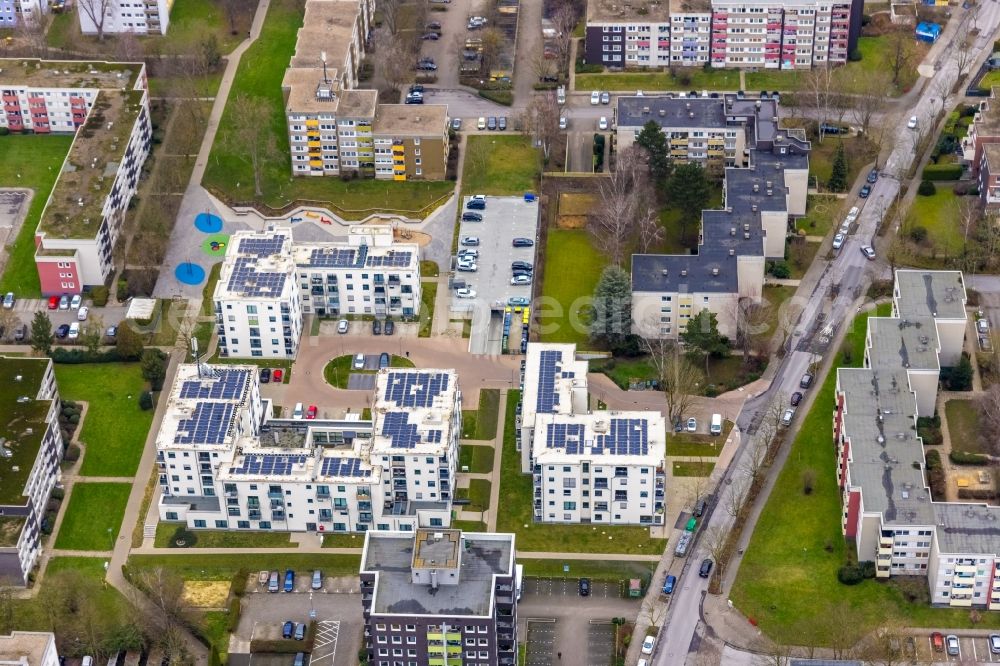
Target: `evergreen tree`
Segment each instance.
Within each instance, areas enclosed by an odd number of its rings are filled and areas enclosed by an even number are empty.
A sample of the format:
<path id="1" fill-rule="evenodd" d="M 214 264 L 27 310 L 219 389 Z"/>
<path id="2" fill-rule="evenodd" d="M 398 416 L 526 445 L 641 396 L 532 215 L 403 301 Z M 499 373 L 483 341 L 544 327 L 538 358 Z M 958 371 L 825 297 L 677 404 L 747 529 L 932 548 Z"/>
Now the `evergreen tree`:
<path id="1" fill-rule="evenodd" d="M 692 354 L 704 357 L 706 375 L 709 375 L 708 368 L 708 359 L 712 356 L 719 356 L 728 353 L 728 339 L 719 333 L 717 318 L 715 314 L 708 310 L 701 310 L 697 315 L 689 319 L 685 329 L 680 335 L 680 339 Z"/>
<path id="2" fill-rule="evenodd" d="M 604 340 L 612 350 L 620 346 L 631 333 L 631 290 L 630 279 L 627 273 L 617 266 L 608 266 L 602 273 L 594 292 L 593 317 L 590 328 L 590 336 L 593 341 Z"/>
<path id="3" fill-rule="evenodd" d="M 133 328 L 131 321 L 125 321 L 120 324 L 117 329 L 116 348 L 119 355 L 122 360 L 137 360 L 141 357 L 144 346 L 142 338 Z"/>
<path id="4" fill-rule="evenodd" d="M 654 182 L 658 185 L 664 184 L 670 174 L 671 168 L 667 138 L 657 122 L 651 120 L 645 124 L 635 140 L 636 144 L 646 149 L 649 157 L 649 171 Z"/>
<path id="5" fill-rule="evenodd" d="M 31 346 L 35 351 L 45 355 L 50 354 L 54 339 L 51 320 L 44 311 L 36 311 L 32 320 L 31 327 Z"/>
<path id="6" fill-rule="evenodd" d="M 681 211 L 681 220 L 682 224 L 681 235 L 686 237 L 686 227 L 689 222 L 696 222 L 700 220 L 701 212 L 707 206 L 711 196 L 711 187 L 704 169 L 698 163 L 690 162 L 678 166 L 667 182 L 666 191 L 671 206 Z"/>
<path id="7" fill-rule="evenodd" d="M 847 190 L 848 186 L 847 178 L 848 176 L 848 168 L 842 141 L 839 145 L 833 162 L 831 176 L 828 182 L 828 188 L 834 192 L 843 192 Z"/>

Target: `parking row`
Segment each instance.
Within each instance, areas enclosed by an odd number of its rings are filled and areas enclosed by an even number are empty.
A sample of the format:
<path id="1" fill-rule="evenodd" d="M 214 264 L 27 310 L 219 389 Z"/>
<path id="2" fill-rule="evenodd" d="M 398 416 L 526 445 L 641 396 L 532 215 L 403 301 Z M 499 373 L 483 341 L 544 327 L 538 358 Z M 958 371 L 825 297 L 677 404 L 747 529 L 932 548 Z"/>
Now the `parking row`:
<path id="1" fill-rule="evenodd" d="M 927 638 L 927 647 L 934 659 L 957 663 L 1000 663 L 1000 634 L 992 634 L 988 636 L 961 636 L 954 634 L 943 635 L 939 632 L 933 632 Z M 907 639 L 906 644 L 906 651 L 912 651 L 912 644 Z M 911 657 L 917 656 L 911 653 Z"/>

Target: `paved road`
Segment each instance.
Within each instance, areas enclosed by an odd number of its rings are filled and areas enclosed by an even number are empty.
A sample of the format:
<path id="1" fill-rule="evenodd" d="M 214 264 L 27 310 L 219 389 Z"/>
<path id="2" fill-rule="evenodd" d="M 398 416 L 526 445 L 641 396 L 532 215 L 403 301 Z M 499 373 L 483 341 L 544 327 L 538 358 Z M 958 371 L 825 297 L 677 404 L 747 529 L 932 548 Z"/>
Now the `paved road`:
<path id="1" fill-rule="evenodd" d="M 959 74 L 953 51 L 947 50 L 939 61 L 941 66 L 934 76 L 932 85 L 925 85 L 920 93 L 913 98 L 910 108 L 899 109 L 897 117 L 896 139 L 882 176 L 875 185 L 861 212 L 858 230 L 848 238 L 840 252 L 827 267 L 814 290 L 802 304 L 803 312 L 791 338 L 792 351 L 783 360 L 770 390 L 746 403 L 738 421 L 741 428 L 752 426 L 756 415 L 774 400 L 786 405 L 789 394 L 798 389 L 799 380 L 816 357 L 801 341 L 807 338 L 822 308 L 826 310 L 826 322 L 843 322 L 854 314 L 855 302 L 865 290 L 876 270 L 885 271 L 880 263 L 866 261 L 860 250 L 861 246 L 871 244 L 879 222 L 899 192 L 899 178 L 904 177 L 915 159 L 920 136 L 933 130 L 934 120 L 942 108 L 941 91 L 950 91 Z M 708 581 L 687 570 L 683 575 L 672 602 L 652 660 L 656 666 L 682 664 L 690 650 Z M 747 473 L 749 459 L 744 445 L 733 459 L 726 482 L 720 486 L 716 507 L 724 506 Z M 1000 4 L 988 3 L 979 11 L 978 24 L 982 31 L 975 46 L 977 52 L 986 48 L 1000 21 Z M 729 513 L 721 509 L 713 512 L 706 527 L 728 531 L 734 524 Z M 695 552 L 688 555 L 688 561 L 697 564 L 709 554 L 701 542 Z M 839 295 L 830 302 L 826 297 L 829 287 L 839 283 Z M 906 119 L 913 115 L 918 117 L 918 131 L 906 128 Z"/>

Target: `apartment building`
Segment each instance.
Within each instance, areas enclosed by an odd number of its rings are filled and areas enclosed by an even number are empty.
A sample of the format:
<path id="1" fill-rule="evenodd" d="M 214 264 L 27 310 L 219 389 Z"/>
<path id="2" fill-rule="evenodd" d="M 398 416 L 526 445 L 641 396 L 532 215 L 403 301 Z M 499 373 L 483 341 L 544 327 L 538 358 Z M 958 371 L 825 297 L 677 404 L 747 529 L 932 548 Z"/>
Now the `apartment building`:
<path id="1" fill-rule="evenodd" d="M 993 207 L 1000 205 L 1000 143 L 988 143 L 982 146 L 977 180 L 980 198 L 986 206 Z"/>
<path id="2" fill-rule="evenodd" d="M 723 68 L 807 69 L 817 64 L 843 64 L 856 46 L 860 34 L 863 3 L 859 1 L 831 2 L 824 0 L 673 0 L 669 2 L 646 1 L 621 4 L 604 0 L 590 0 L 588 6 L 585 59 L 588 64 L 601 64 L 609 68 L 681 66 L 710 66 Z"/>
<path id="3" fill-rule="evenodd" d="M 405 319 L 419 315 L 421 299 L 419 245 L 412 243 L 394 243 L 393 227 L 380 225 L 357 225 L 349 228 L 347 237 L 342 241 L 293 243 L 290 229 L 273 226 L 262 232 L 238 231 L 230 239 L 213 296 L 220 355 L 238 358 L 295 358 L 300 343 L 303 315 L 334 316 L 352 314 Z"/>
<path id="4" fill-rule="evenodd" d="M 515 543 L 513 534 L 476 533 L 448 530 L 419 529 L 415 532 L 370 531 L 366 534 L 360 573 L 365 630 L 364 647 L 373 666 L 393 666 L 400 664 L 431 666 L 454 662 L 468 665 L 513 666 L 517 663 L 517 614 L 518 592 L 516 585 Z"/>
<path id="5" fill-rule="evenodd" d="M 10 28 L 26 24 L 30 25 L 40 22 L 50 11 L 48 0 L 0 0 L 0 28 Z"/>
<path id="6" fill-rule="evenodd" d="M 761 300 L 767 259 L 783 259 L 790 217 L 805 215 L 810 146 L 802 131 L 780 127 L 777 98 L 750 99 L 740 95 L 725 95 L 720 98 L 652 96 L 620 97 L 617 109 L 619 120 L 618 138 L 620 147 L 631 145 L 644 124 L 652 120 L 660 124 L 668 138 L 671 154 L 675 160 L 696 160 L 708 166 L 725 166 L 722 209 L 702 211 L 701 232 L 697 254 L 669 255 L 634 255 L 632 262 L 633 331 L 645 336 L 676 338 L 702 309 L 715 313 L 722 334 L 734 337 L 740 299 Z"/>
<path id="7" fill-rule="evenodd" d="M 166 35 L 169 23 L 169 15 L 174 0 L 116 0 L 112 2 L 77 3 L 75 7 L 78 17 L 82 34 L 98 34 L 98 23 L 101 10 L 105 11 L 102 28 L 103 34 L 133 33 L 139 35 Z"/>
<path id="8" fill-rule="evenodd" d="M 898 270 L 895 276 L 892 316 L 869 318 L 863 368 L 838 368 L 833 419 L 834 444 L 838 462 L 837 479 L 842 491 L 842 532 L 856 550 L 858 561 L 875 561 L 878 578 L 906 575 L 926 576 L 933 605 L 1000 609 L 1000 531 L 996 528 L 1000 508 L 979 503 L 932 501 L 924 475 L 925 463 L 922 442 L 916 431 L 916 418 L 933 415 L 941 366 L 953 366 L 960 360 L 967 328 L 965 278 L 957 271 Z"/>
<path id="9" fill-rule="evenodd" d="M 9 636 L 0 635 L 0 666 L 60 666 L 61 659 L 56 646 L 55 637 L 52 632 L 43 632 L 13 631 Z"/>
<path id="10" fill-rule="evenodd" d="M 0 403 L 4 417 L 0 423 L 0 580 L 24 586 L 41 552 L 40 530 L 51 491 L 61 478 L 60 463 L 64 445 L 58 423 L 60 404 L 52 360 L 0 357 Z M 4 654 L 5 638 L 0 636 L 0 654 Z"/>
<path id="11" fill-rule="evenodd" d="M 335 176 L 345 173 L 401 181 L 412 179 L 443 179 L 448 150 L 447 105 L 378 105 L 378 91 L 373 89 L 358 89 L 358 71 L 370 38 L 373 4 L 370 0 L 307 0 L 304 24 L 298 32 L 296 50 L 282 81 L 289 138 L 292 174 L 299 176 Z"/>
<path id="12" fill-rule="evenodd" d="M 0 126 L 17 133 L 76 133 L 69 152 L 44 208 L 35 233 L 35 260 L 43 295 L 80 293 L 85 286 L 103 284 L 113 269 L 113 249 L 120 235 L 127 207 L 136 190 L 142 166 L 150 150 L 152 132 L 148 108 L 148 89 L 144 64 L 0 59 L 0 93 L 5 111 L 0 117 Z"/>
<path id="13" fill-rule="evenodd" d="M 963 158 L 969 164 L 973 177 L 977 180 L 981 198 L 986 205 L 993 206 L 1000 204 L 1000 148 L 1000 104 L 997 100 L 1000 88 L 993 87 L 989 98 L 981 102 L 966 135 L 962 140 Z"/>
<path id="14" fill-rule="evenodd" d="M 449 526 L 462 400 L 454 371 L 396 369 L 379 371 L 373 398 L 373 421 L 349 414 L 341 418 L 285 419 L 273 417 L 270 400 L 261 399 L 257 366 L 181 365 L 167 401 L 167 411 L 156 439 L 161 497 L 158 507 L 160 520 L 184 522 L 189 528 L 331 532 L 362 532 L 370 529 L 412 531 L 422 526 L 443 527 Z"/>
<path id="15" fill-rule="evenodd" d="M 662 524 L 665 486 L 664 462 L 666 429 L 662 413 L 649 411 L 590 411 L 588 403 L 587 360 L 576 360 L 574 344 L 528 343 L 522 384 L 521 423 L 515 439 L 521 453 L 522 472 L 532 474 L 534 491 L 533 512 L 535 521 L 553 523 Z"/>
<path id="16" fill-rule="evenodd" d="M 291 230 L 273 227 L 263 232 L 239 231 L 230 238 L 213 296 L 220 356 L 240 358 L 294 358 L 297 353 L 302 327 L 302 305 L 296 279 L 296 269 L 292 256 Z"/>

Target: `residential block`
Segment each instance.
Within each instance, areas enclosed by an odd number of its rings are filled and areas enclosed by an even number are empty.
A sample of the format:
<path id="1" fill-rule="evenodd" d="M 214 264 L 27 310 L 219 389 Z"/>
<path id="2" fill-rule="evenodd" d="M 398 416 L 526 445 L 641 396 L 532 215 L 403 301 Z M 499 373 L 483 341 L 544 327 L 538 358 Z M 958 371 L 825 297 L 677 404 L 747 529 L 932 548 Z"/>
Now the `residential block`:
<path id="1" fill-rule="evenodd" d="M 0 0 L 0 28 L 7 28 L 36 24 L 42 20 L 50 11 L 48 0 Z"/>
<path id="2" fill-rule="evenodd" d="M 80 29 L 83 34 L 94 35 L 98 33 L 99 10 L 105 11 L 102 29 L 103 34 L 132 33 L 138 35 L 166 35 L 169 23 L 169 16 L 174 0 L 116 0 L 112 2 L 77 3 L 74 8 L 79 18 Z"/>

